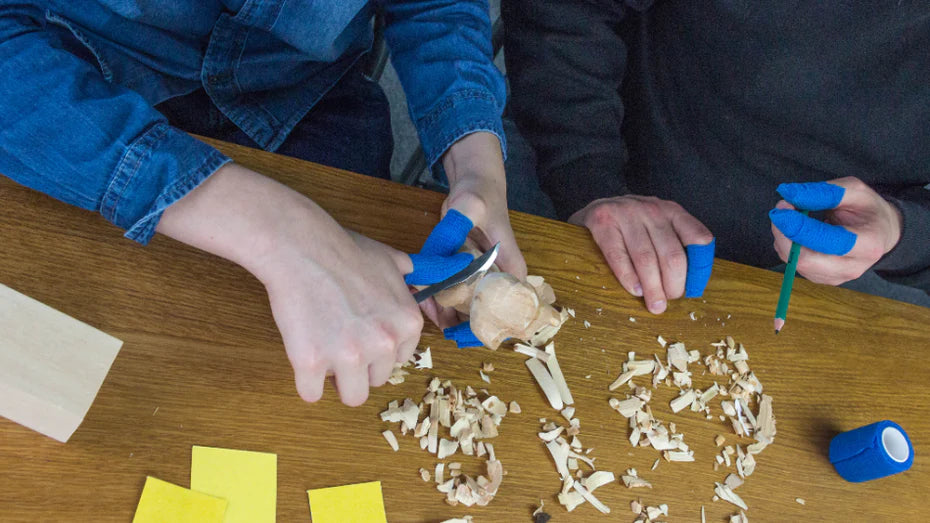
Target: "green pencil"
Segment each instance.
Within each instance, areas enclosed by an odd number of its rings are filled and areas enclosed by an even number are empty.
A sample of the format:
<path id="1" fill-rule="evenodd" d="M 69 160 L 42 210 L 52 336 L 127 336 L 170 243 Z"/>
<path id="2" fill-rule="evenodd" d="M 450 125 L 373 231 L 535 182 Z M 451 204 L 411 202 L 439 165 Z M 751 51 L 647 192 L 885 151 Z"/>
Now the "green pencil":
<path id="1" fill-rule="evenodd" d="M 778 303 L 775 314 L 774 325 L 776 336 L 782 330 L 786 322 L 787 313 L 791 294 L 796 273 L 797 266 L 801 245 L 793 241 L 785 270 Z M 801 211 L 805 216 L 808 215 L 808 211 Z"/>

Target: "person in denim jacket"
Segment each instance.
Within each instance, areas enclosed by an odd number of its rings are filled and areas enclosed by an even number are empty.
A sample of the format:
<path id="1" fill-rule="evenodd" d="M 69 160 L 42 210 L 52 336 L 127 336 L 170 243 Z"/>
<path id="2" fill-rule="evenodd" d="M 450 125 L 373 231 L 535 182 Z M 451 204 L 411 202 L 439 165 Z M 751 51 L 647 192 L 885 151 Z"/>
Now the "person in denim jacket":
<path id="1" fill-rule="evenodd" d="M 502 112 L 505 100 L 504 80 L 492 63 L 487 1 L 437 1 L 182 0 L 0 1 L 0 174 L 70 204 L 97 212 L 124 231 L 126 237 L 145 245 L 156 231 L 244 266 L 265 285 L 303 400 L 319 400 L 327 374 L 334 374 L 341 400 L 350 406 L 364 403 L 370 387 L 385 383 L 395 362 L 408 359 L 416 347 L 424 321 L 403 280 L 412 259 L 383 244 L 347 231 L 307 197 L 236 163 L 183 130 L 385 177 L 391 149 L 387 106 L 381 89 L 361 75 L 359 61 L 372 44 L 371 18 L 375 9 L 384 10 L 386 38 L 429 164 L 442 163 L 452 187 L 443 210 L 456 209 L 473 221 L 483 248 L 501 242 L 500 266 L 521 277 L 526 269 L 509 224 L 504 186 Z"/>

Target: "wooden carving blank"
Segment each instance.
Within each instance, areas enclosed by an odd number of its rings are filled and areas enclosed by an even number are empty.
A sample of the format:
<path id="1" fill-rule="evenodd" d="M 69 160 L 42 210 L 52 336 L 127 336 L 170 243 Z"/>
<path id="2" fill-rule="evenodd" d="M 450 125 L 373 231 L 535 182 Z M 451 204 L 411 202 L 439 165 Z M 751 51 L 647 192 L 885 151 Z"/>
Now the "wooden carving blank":
<path id="1" fill-rule="evenodd" d="M 3 285 L 0 285 L 0 415 L 62 442 L 66 442 L 82 422 L 122 345 L 121 341 Z"/>

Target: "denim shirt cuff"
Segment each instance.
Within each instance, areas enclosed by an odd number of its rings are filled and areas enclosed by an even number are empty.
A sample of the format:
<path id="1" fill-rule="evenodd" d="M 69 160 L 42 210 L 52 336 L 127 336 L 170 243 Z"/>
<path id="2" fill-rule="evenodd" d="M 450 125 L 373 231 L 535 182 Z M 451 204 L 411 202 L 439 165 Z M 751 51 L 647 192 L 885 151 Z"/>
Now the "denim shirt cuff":
<path id="1" fill-rule="evenodd" d="M 108 221 L 126 230 L 125 236 L 144 245 L 148 243 L 154 234 L 156 225 L 165 209 L 186 195 L 222 166 L 231 160 L 214 148 L 165 123 L 161 122 L 152 126 L 131 143 L 123 155 L 103 196 L 100 212 Z"/>
<path id="2" fill-rule="evenodd" d="M 430 168 L 438 161 L 451 145 L 466 135 L 481 131 L 489 132 L 497 136 L 501 144 L 502 152 L 506 160 L 506 140 L 501 119 L 502 108 L 498 106 L 496 98 L 489 92 L 476 89 L 469 89 L 454 92 L 444 98 L 428 113 L 417 121 L 417 126 L 421 143 Z"/>

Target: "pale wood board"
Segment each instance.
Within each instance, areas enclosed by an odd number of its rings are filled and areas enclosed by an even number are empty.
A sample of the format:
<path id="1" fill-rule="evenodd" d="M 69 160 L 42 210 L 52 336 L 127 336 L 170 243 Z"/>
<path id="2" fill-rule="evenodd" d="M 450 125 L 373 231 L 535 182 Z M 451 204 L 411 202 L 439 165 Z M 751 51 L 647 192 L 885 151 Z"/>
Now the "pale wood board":
<path id="1" fill-rule="evenodd" d="M 82 422 L 122 345 L 121 341 L 0 283 L 0 415 L 62 442 L 66 442 Z"/>

